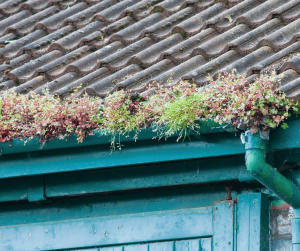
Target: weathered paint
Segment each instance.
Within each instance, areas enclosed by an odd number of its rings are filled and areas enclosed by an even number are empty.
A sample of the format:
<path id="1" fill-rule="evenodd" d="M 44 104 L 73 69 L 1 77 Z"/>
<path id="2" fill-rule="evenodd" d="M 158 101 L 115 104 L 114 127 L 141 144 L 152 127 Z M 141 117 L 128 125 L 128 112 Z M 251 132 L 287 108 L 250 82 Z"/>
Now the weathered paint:
<path id="1" fill-rule="evenodd" d="M 169 250 L 196 251 L 202 250 L 211 251 L 212 241 L 215 250 L 267 251 L 266 247 L 268 243 L 268 232 L 265 232 L 264 226 L 268 226 L 268 207 L 264 207 L 268 202 L 268 196 L 260 193 L 240 194 L 237 199 L 237 205 L 232 201 L 222 201 L 217 203 L 212 207 L 205 207 L 165 211 L 161 210 L 164 201 L 170 209 L 170 204 L 174 202 L 174 197 L 169 200 L 162 198 L 157 199 L 157 207 L 152 206 L 157 195 L 149 198 L 149 207 L 144 207 L 142 202 L 133 205 L 133 199 L 124 198 L 123 193 L 119 198 L 107 196 L 112 202 L 112 206 L 118 210 L 109 216 L 103 216 L 111 211 L 107 200 L 102 206 L 102 212 L 98 211 L 98 217 L 94 212 L 101 206 L 85 199 L 85 203 L 89 209 L 89 214 L 79 214 L 79 208 L 73 202 L 69 203 L 69 212 L 64 208 L 57 208 L 56 212 L 62 212 L 62 217 L 47 218 L 47 211 L 40 211 L 43 215 L 39 223 L 32 224 L 38 217 L 38 208 L 44 205 L 34 205 L 35 210 L 31 211 L 24 206 L 14 207 L 15 215 L 19 217 L 19 224 L 13 215 L 14 222 L 10 220 L 8 206 L 1 208 L 6 219 L 1 218 L 0 222 L 7 225 L 0 227 L 0 234 L 3 238 L 2 245 L 18 251 L 14 246 L 26 245 L 23 250 L 40 250 L 63 249 L 68 248 L 72 250 L 79 247 L 84 248 L 93 246 L 98 248 L 86 250 L 97 250 L 108 245 L 123 245 L 124 250 L 133 250 L 137 247 L 154 248 L 165 251 Z M 177 198 L 182 198 L 176 203 L 184 208 L 192 207 L 192 202 L 198 199 L 198 204 L 209 197 L 200 193 L 183 205 L 182 201 L 187 199 L 185 194 L 178 196 L 179 190 L 174 192 Z M 246 249 L 239 249 L 240 245 L 246 241 L 249 245 Z M 194 240 L 179 240 L 193 238 L 208 237 L 213 235 L 213 238 L 202 238 L 198 241 Z M 29 215 L 34 221 L 23 221 L 25 215 Z M 56 203 L 47 203 L 49 208 L 57 207 Z M 141 245 L 130 245 L 138 242 L 149 243 Z M 127 203 L 117 203 L 122 197 Z M 107 250 L 120 248 L 120 246 L 106 248 Z M 135 208 L 135 214 L 128 214 L 131 210 Z M 81 207 L 85 204 L 82 200 L 78 205 Z M 170 242 L 163 242 L 171 239 L 177 240 Z M 233 190 L 233 197 L 238 196 Z M 175 249 L 168 249 L 169 245 Z M 157 243 L 152 243 L 156 241 L 164 241 Z M 137 207 L 141 210 L 138 214 Z M 215 244 L 220 244 L 217 249 Z M 237 229 L 237 237 L 234 236 Z M 236 239 L 238 248 L 236 248 Z"/>
<path id="2" fill-rule="evenodd" d="M 180 185 L 195 184 L 200 184 L 214 182 L 241 180 L 246 181 L 253 181 L 254 179 L 246 169 L 243 156 L 230 157 L 214 159 L 208 159 L 180 162 L 141 166 L 127 167 L 85 172 L 77 172 L 62 174 L 54 174 L 45 177 L 45 193 L 47 197 L 55 197 L 95 193 L 133 189 Z"/>
<path id="3" fill-rule="evenodd" d="M 295 209 L 293 210 L 292 225 L 292 235 L 293 251 L 299 251 L 300 249 L 300 209 Z"/>
<path id="4" fill-rule="evenodd" d="M 0 157 L 1 164 L 0 169 L 0 178 L 7 178 L 36 175 L 51 173 L 78 171 L 91 169 L 106 168 L 134 165 L 138 165 L 162 162 L 186 160 L 220 156 L 243 154 L 245 151 L 243 146 L 238 137 L 228 133 L 221 138 L 216 134 L 211 135 L 207 142 L 196 140 L 184 142 L 176 142 L 176 138 L 159 141 L 145 141 L 131 142 L 126 145 L 120 150 L 111 151 L 108 145 L 100 145 L 59 150 L 52 150 L 40 152 L 23 153 L 16 155 L 4 155 Z"/>
<path id="5" fill-rule="evenodd" d="M 289 206 L 285 201 L 281 200 L 275 200 L 271 201 L 271 210 L 275 210 L 288 209 L 290 208 L 290 204 Z"/>
<path id="6" fill-rule="evenodd" d="M 243 194 L 238 197 L 237 227 L 237 250 L 260 251 L 268 251 L 269 223 L 268 218 L 269 210 L 269 199 L 267 194 L 257 193 L 253 194 Z"/>
<path id="7" fill-rule="evenodd" d="M 107 245 L 155 241 L 173 239 L 177 239 L 199 237 L 208 237 L 213 235 L 212 216 L 212 207 L 201 208 L 171 211 L 138 214 L 106 217 L 90 218 L 74 220 L 41 223 L 32 225 L 22 225 L 16 226 L 0 227 L 0 233 L 1 239 L 0 246 L 0 250 L 4 250 L 19 251 L 21 246 L 23 251 L 60 249 L 65 248 L 75 248 L 93 246 L 103 246 Z"/>
<path id="8" fill-rule="evenodd" d="M 68 197 L 47 200 L 45 203 L 30 203 L 26 202 L 12 203 L 2 203 L 0 209 L 0 226 L 4 226 L 26 224 L 33 224 L 47 222 L 97 217 L 139 213 L 172 210 L 186 209 L 211 206 L 217 201 L 224 199 L 226 194 L 223 184 L 216 184 L 212 186 L 203 185 L 205 186 L 180 187 L 160 188 L 143 190 L 129 191 L 118 193 L 95 194 L 92 196 Z M 238 187 L 232 190 L 232 195 L 234 199 L 241 191 Z M 251 186 L 244 186 L 251 191 Z"/>
<path id="9" fill-rule="evenodd" d="M 202 239 L 197 238 L 199 239 L 185 240 L 173 241 L 144 244 L 133 244 L 121 246 L 113 247 L 108 247 L 85 249 L 79 249 L 82 251 L 212 251 L 212 245 L 211 247 L 212 238 L 200 238 Z M 77 250 L 71 249 L 73 250 L 64 250 L 67 251 L 79 251 Z"/>
<path id="10" fill-rule="evenodd" d="M 227 152 L 217 137 L 223 137 L 223 134 L 216 134 L 205 137 L 207 148 L 200 148 L 201 153 L 196 155 L 198 140 L 186 143 L 175 143 L 175 139 L 165 142 L 146 141 L 134 144 L 128 141 L 127 150 L 141 148 L 140 154 L 146 158 L 147 153 L 145 149 L 178 145 L 183 149 L 187 147 L 192 153 L 186 152 L 178 159 L 192 158 L 192 154 L 199 156 L 199 160 L 192 160 L 183 165 L 179 162 L 174 162 L 149 165 L 149 163 L 153 163 L 176 160 L 179 149 L 172 154 L 167 152 L 165 159 L 160 161 L 160 155 L 142 161 L 146 165 L 123 167 L 134 160 L 122 163 L 124 156 L 111 154 L 111 163 L 115 162 L 112 169 L 101 167 L 96 171 L 88 172 L 90 159 L 79 159 L 82 167 L 76 168 L 77 163 L 74 162 L 75 169 L 58 169 L 52 161 L 52 171 L 50 167 L 52 157 L 58 159 L 68 153 L 71 158 L 75 156 L 72 152 L 80 154 L 79 148 L 46 151 L 33 153 L 1 156 L 1 160 L 12 163 L 17 160 L 18 165 L 11 165 L 8 172 L 15 173 L 10 177 L 17 177 L 14 167 L 19 168 L 22 162 L 29 171 L 27 178 L 3 179 L 0 183 L 0 199 L 10 201 L 26 199 L 30 201 L 39 201 L 39 203 L 30 203 L 22 201 L 18 203 L 2 203 L 0 210 L 0 224 L 4 229 L 15 228 L 33 229 L 37 225 L 49 225 L 60 228 L 64 225 L 71 230 L 78 229 L 71 224 L 86 223 L 87 230 L 93 220 L 108 217 L 114 217 L 127 214 L 140 214 L 148 212 L 158 213 L 167 210 L 187 210 L 197 207 L 212 206 L 214 202 L 224 199 L 226 195 L 224 184 L 204 184 L 210 182 L 239 181 L 250 181 L 245 168 L 244 162 L 234 162 L 241 157 L 228 157 L 228 162 L 224 162 L 225 158 L 217 158 L 200 160 L 204 156 L 224 156 L 230 152 L 231 156 L 235 150 Z M 233 206 L 233 237 L 233 250 L 264 250 L 266 241 L 266 223 L 263 219 L 269 219 L 266 215 L 265 200 L 250 197 L 254 191 L 259 191 L 260 187 L 257 183 L 249 185 L 243 183 L 240 189 L 237 182 L 232 192 L 233 198 L 239 197 L 238 204 Z M 84 251 L 91 250 L 119 251 L 118 249 L 130 251 L 144 247 L 149 251 L 150 245 L 155 250 L 166 250 L 170 242 L 165 239 L 159 239 L 160 243 L 155 243 L 155 238 L 146 244 L 130 244 L 123 246 L 112 244 L 94 245 L 92 237 L 90 243 L 83 243 Z M 180 240 L 188 237 L 182 236 L 174 239 L 181 241 L 171 241 L 175 250 L 182 248 L 191 249 L 195 247 L 195 240 Z M 200 238 L 201 250 L 211 251 L 212 238 Z M 80 148 L 85 155 L 89 150 L 92 154 L 97 154 L 97 148 L 101 152 L 107 145 L 87 147 Z M 42 157 L 43 162 L 39 166 L 42 171 L 42 175 L 35 175 L 34 166 L 38 167 L 34 157 Z M 239 249 L 240 241 L 240 235 L 244 236 L 248 242 L 248 249 Z M 249 196 L 249 204 L 242 211 L 241 196 Z M 222 140 L 229 143 L 239 139 L 229 134 L 226 141 L 226 135 Z M 89 241 L 89 232 L 82 226 L 83 235 Z M 49 174 L 67 171 L 83 170 L 77 173 Z M 290 138 L 279 147 L 293 145 Z M 84 195 L 86 191 L 90 196 L 69 198 L 70 195 Z M 242 219 L 248 219 L 247 227 L 243 227 Z M 223 223 L 212 222 L 212 224 L 218 226 L 226 223 L 223 219 Z M 250 213 L 243 218 L 242 217 L 244 211 Z M 300 244 L 295 242 L 294 246 L 295 250 Z M 99 160 L 92 169 L 98 168 Z M 69 181 L 64 188 L 64 179 Z M 189 185 L 189 187 L 181 187 L 177 185 Z M 113 245 L 113 247 L 103 247 L 103 245 Z M 71 250 L 75 250 L 76 246 L 70 246 Z M 121 156 L 120 159 L 113 159 L 117 156 Z M 238 149 L 238 145 L 230 149 Z M 99 154 L 94 156 L 100 160 Z M 276 242 L 271 242 L 273 247 Z M 58 242 L 64 242 L 64 238 Z M 138 161 L 140 156 L 136 156 Z M 99 184 L 95 184 L 99 180 Z"/>
<path id="11" fill-rule="evenodd" d="M 74 195 L 84 195 L 98 193 L 148 188 L 173 186 L 193 184 L 201 184 L 215 182 L 233 181 L 250 182 L 256 181 L 246 169 L 243 155 L 213 159 L 204 159 L 188 161 L 174 162 L 152 165 L 125 167 L 109 169 L 102 169 L 95 171 L 86 171 L 67 173 L 34 176 L 12 179 L 0 179 L 0 202 L 21 200 L 40 201 L 49 198 Z"/>
<path id="12" fill-rule="evenodd" d="M 44 176 L 32 176 L 34 177 L 29 177 L 28 182 L 28 201 L 33 202 L 38 201 L 42 201 L 46 199 L 45 194 L 44 180 Z"/>
<path id="13" fill-rule="evenodd" d="M 227 201 L 219 202 L 214 205 L 214 209 L 213 240 L 213 250 L 216 251 L 233 251 L 234 249 L 234 203 L 231 199 L 231 201 Z"/>

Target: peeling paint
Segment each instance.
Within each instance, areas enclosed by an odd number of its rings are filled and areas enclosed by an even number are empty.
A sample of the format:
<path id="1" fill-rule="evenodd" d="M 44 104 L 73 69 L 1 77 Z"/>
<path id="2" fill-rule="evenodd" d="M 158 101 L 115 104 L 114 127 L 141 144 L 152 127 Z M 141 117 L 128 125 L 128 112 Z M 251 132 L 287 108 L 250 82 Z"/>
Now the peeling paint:
<path id="1" fill-rule="evenodd" d="M 291 208 L 285 201 L 281 200 L 275 200 L 271 202 L 271 210 L 274 210 L 287 209 Z"/>

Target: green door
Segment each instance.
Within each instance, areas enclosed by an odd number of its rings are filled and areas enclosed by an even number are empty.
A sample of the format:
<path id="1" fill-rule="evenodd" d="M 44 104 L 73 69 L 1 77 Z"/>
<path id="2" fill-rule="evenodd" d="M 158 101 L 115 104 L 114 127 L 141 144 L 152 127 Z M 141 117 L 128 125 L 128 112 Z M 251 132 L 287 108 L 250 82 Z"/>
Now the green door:
<path id="1" fill-rule="evenodd" d="M 71 250 L 94 251 L 98 250 L 105 251 L 215 251 L 268 251 L 268 195 L 259 194 L 244 194 L 239 196 L 237 201 L 224 201 L 216 202 L 213 206 L 207 207 L 185 209 L 110 216 L 48 222 L 0 227 L 0 250 L 20 251 L 47 250 Z"/>

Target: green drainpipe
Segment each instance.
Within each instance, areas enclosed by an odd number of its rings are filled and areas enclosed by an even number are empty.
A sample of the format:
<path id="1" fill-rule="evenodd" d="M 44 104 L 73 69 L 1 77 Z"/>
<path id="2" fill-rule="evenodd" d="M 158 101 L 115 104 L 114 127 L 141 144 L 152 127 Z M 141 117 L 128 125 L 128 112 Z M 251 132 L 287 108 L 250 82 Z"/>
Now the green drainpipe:
<path id="1" fill-rule="evenodd" d="M 299 188 L 289 180 L 267 163 L 265 159 L 267 147 L 268 140 L 261 137 L 259 133 L 254 134 L 249 131 L 247 131 L 242 137 L 245 144 L 246 156 L 245 155 L 246 164 L 248 171 L 262 184 L 295 209 L 300 208 L 300 195 Z"/>
<path id="2" fill-rule="evenodd" d="M 300 251 L 300 195 L 299 188 L 275 169 L 266 162 L 265 158 L 267 149 L 267 145 L 268 141 L 265 137 L 261 137 L 259 133 L 253 134 L 249 131 L 242 135 L 242 140 L 245 145 L 246 154 L 245 158 L 248 171 L 262 184 L 274 193 L 280 198 L 293 207 L 294 211 L 292 221 L 292 235 L 293 251 Z"/>

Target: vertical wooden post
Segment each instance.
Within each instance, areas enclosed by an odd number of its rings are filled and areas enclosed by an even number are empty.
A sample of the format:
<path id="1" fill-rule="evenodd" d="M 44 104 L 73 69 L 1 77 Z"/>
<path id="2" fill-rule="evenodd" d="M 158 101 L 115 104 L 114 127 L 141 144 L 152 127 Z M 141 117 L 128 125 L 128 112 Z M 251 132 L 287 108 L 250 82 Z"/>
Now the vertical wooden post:
<path id="1" fill-rule="evenodd" d="M 260 193 L 256 193 L 254 194 L 243 194 L 238 197 L 237 218 L 237 251 L 269 251 L 269 199 L 268 195 Z"/>
<path id="2" fill-rule="evenodd" d="M 215 203 L 214 207 L 213 226 L 213 250 L 216 251 L 233 251 L 234 249 L 234 201 L 230 200 L 226 201 L 224 201 Z"/>

